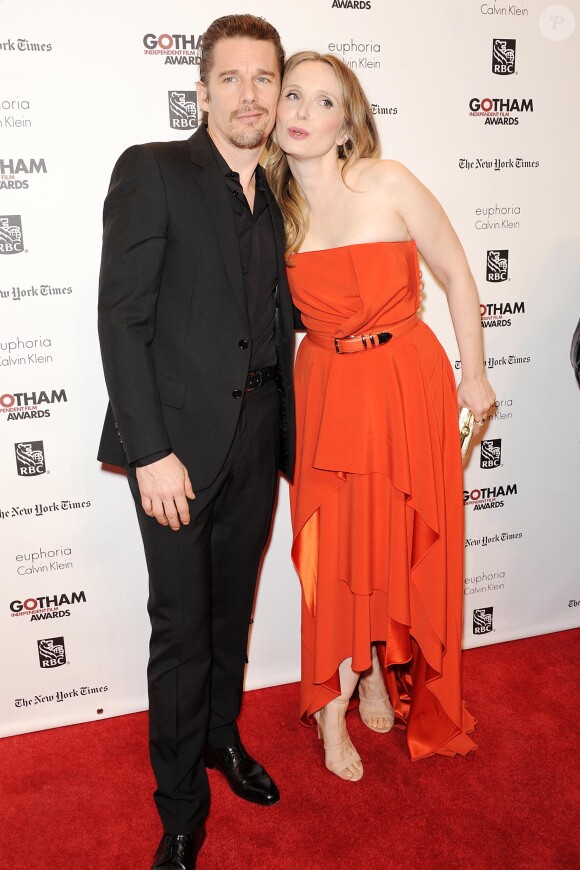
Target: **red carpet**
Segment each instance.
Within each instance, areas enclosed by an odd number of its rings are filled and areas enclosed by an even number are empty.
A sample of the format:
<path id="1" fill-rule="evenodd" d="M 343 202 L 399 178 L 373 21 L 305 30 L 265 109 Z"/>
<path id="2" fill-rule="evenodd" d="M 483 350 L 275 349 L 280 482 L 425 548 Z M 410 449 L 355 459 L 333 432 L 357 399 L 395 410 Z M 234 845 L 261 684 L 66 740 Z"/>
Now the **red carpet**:
<path id="1" fill-rule="evenodd" d="M 464 652 L 464 695 L 478 719 L 476 738 L 480 749 L 465 758 L 433 758 L 411 764 L 404 755 L 402 731 L 379 736 L 364 727 L 356 713 L 349 716 L 350 733 L 364 760 L 365 774 L 360 783 L 342 783 L 322 767 L 322 751 L 314 733 L 297 722 L 298 687 L 293 685 L 247 693 L 241 724 L 247 748 L 266 764 L 282 791 L 282 803 L 267 809 L 244 803 L 232 794 L 219 774 L 210 772 L 213 799 L 206 843 L 197 862 L 199 870 L 239 868 L 286 870 L 326 868 L 480 870 L 511 868 L 580 868 L 578 837 L 578 701 L 577 658 L 580 630 L 575 630 Z M 149 866 L 161 832 L 150 794 L 154 786 L 148 763 L 145 713 L 2 740 L 0 867 L 4 870 L 143 870 Z"/>

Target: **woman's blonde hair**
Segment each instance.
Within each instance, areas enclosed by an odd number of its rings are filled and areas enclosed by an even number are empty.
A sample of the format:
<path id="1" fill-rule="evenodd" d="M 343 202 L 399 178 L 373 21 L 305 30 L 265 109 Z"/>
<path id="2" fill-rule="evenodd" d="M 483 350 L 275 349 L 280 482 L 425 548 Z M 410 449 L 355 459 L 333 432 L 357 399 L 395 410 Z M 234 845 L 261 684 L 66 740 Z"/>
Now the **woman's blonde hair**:
<path id="1" fill-rule="evenodd" d="M 379 137 L 371 108 L 357 77 L 347 65 L 334 55 L 302 50 L 289 57 L 284 67 L 283 86 L 290 73 L 300 64 L 306 61 L 324 62 L 331 66 L 337 78 L 341 92 L 342 108 L 345 117 L 344 131 L 348 138 L 344 144 L 338 147 L 338 158 L 343 161 L 341 172 L 344 180 L 348 171 L 359 159 L 376 157 L 380 151 Z M 276 198 L 284 217 L 287 255 L 297 251 L 303 243 L 308 227 L 308 208 L 304 195 L 290 172 L 286 154 L 274 143 L 265 163 L 268 182 Z"/>

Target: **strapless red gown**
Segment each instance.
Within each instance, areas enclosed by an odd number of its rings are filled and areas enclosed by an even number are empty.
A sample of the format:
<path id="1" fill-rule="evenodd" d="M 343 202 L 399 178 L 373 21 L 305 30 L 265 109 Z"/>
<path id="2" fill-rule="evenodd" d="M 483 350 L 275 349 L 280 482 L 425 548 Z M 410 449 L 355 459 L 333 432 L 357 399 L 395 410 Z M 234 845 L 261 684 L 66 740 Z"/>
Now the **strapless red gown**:
<path id="1" fill-rule="evenodd" d="M 463 504 L 456 387 L 451 366 L 437 338 L 422 321 L 378 348 L 340 355 L 305 338 L 299 347 L 295 372 L 297 427 L 297 464 L 290 492 L 293 530 L 292 556 L 302 584 L 302 662 L 301 713 L 305 719 L 339 694 L 338 664 L 351 656 L 356 672 L 369 668 L 371 641 L 377 644 L 397 722 L 405 725 L 409 753 L 413 760 L 434 754 L 467 754 L 475 745 L 468 735 L 476 723 L 462 703 L 460 666 L 463 586 Z M 288 275 L 293 298 L 307 329 L 328 336 L 341 337 L 413 323 L 419 303 L 419 271 L 414 241 L 360 244 L 292 255 Z"/>

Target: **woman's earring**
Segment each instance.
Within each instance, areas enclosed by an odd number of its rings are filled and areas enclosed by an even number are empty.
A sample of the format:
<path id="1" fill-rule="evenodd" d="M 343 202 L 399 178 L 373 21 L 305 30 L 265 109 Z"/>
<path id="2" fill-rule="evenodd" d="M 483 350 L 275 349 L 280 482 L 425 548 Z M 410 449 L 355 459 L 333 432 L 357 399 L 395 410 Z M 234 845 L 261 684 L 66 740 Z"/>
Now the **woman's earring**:
<path id="1" fill-rule="evenodd" d="M 344 159 L 345 157 L 345 150 L 343 145 L 339 145 L 337 146 L 337 150 L 338 158 L 340 159 Z"/>

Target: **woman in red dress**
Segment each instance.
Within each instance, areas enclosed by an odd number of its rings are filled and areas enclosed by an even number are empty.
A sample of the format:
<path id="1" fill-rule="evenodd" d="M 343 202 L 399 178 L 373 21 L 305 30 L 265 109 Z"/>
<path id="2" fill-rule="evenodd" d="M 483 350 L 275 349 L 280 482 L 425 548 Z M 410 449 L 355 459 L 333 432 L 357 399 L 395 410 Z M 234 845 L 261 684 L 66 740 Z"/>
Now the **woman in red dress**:
<path id="1" fill-rule="evenodd" d="M 348 735 L 345 716 L 357 687 L 359 713 L 368 727 L 385 734 L 396 720 L 405 726 L 410 757 L 415 760 L 433 754 L 465 754 L 475 746 L 469 735 L 475 723 L 462 702 L 460 669 L 463 571 L 463 488 L 458 426 L 458 404 L 468 406 L 481 424 L 495 397 L 485 375 L 478 294 L 461 245 L 441 206 L 424 186 L 398 162 L 377 159 L 378 138 L 372 112 L 355 74 L 335 56 L 303 51 L 287 60 L 277 116 L 276 137 L 280 149 L 269 159 L 268 176 L 286 221 L 289 286 L 307 332 L 298 352 L 295 376 L 297 423 L 297 466 L 290 492 L 293 529 L 292 556 L 302 584 L 302 660 L 301 711 L 304 718 L 314 717 L 324 742 L 326 767 L 345 780 L 361 779 L 363 765 Z M 445 290 L 461 356 L 462 379 L 458 389 L 446 354 L 431 330 L 417 318 L 419 283 L 417 248 Z"/>

